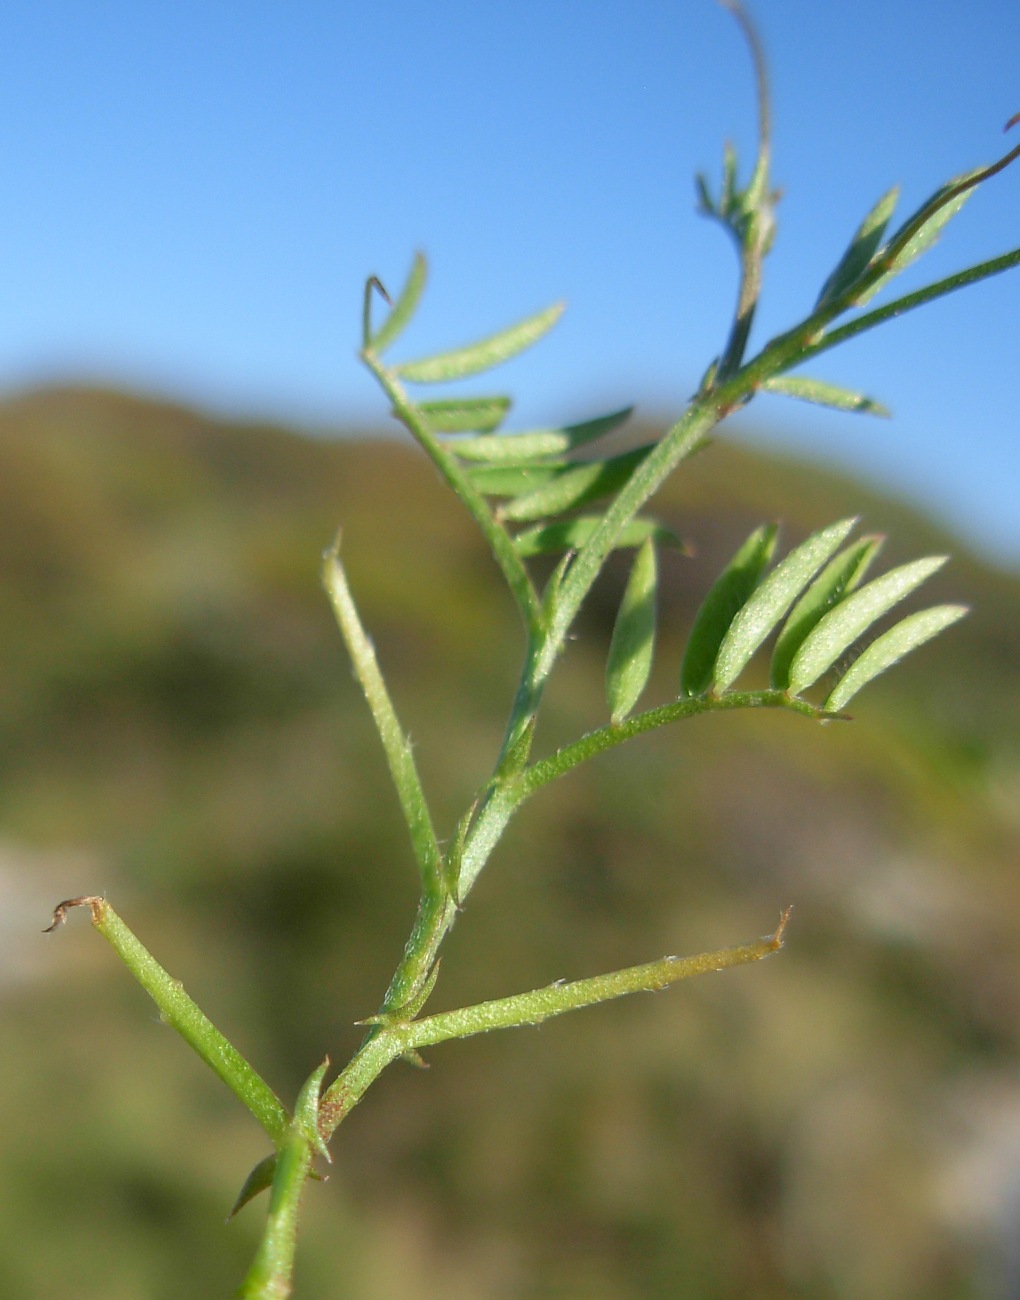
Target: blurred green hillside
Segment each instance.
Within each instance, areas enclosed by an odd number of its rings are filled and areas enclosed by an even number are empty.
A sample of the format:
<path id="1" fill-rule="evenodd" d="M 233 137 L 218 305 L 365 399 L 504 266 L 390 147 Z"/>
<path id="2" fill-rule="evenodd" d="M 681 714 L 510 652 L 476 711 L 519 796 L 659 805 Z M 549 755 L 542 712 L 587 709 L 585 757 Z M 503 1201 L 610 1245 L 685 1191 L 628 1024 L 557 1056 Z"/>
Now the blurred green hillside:
<path id="1" fill-rule="evenodd" d="M 659 513 L 698 553 L 663 557 L 662 643 L 649 697 L 670 697 L 692 611 L 722 563 L 755 524 L 779 517 L 785 546 L 847 512 L 889 536 L 886 564 L 947 548 L 955 557 L 924 595 L 972 603 L 972 616 L 861 695 L 854 724 L 820 727 L 793 716 L 737 714 L 691 721 L 608 754 L 537 797 L 518 818 L 450 937 L 434 1010 L 659 957 L 742 942 L 772 929 L 783 904 L 797 905 L 786 951 L 768 962 L 523 1030 L 434 1049 L 427 1074 L 394 1066 L 336 1136 L 330 1182 L 309 1189 L 298 1277 L 300 1300 L 603 1298 L 942 1300 L 1010 1295 L 1007 1257 L 1020 1227 L 1020 581 L 982 566 L 930 523 L 842 478 L 721 442 L 683 467 L 658 502 Z M 253 1248 L 263 1203 L 223 1225 L 242 1178 L 267 1149 L 255 1124 L 169 1029 L 80 915 L 54 936 L 38 935 L 59 898 L 100 891 L 287 1100 L 326 1051 L 340 1064 L 360 1040 L 353 1021 L 374 1011 L 401 950 L 416 900 L 413 867 L 377 743 L 317 578 L 321 552 L 342 525 L 344 561 L 446 835 L 497 751 L 522 639 L 483 545 L 419 453 L 394 439 L 313 440 L 283 429 L 221 424 L 179 407 L 93 390 L 33 392 L 0 405 L 0 1191 L 0 1293 L 8 1300 L 212 1300 L 236 1287 Z M 552 690 L 537 753 L 603 720 L 602 665 L 628 562 L 622 557 L 588 606 Z"/>

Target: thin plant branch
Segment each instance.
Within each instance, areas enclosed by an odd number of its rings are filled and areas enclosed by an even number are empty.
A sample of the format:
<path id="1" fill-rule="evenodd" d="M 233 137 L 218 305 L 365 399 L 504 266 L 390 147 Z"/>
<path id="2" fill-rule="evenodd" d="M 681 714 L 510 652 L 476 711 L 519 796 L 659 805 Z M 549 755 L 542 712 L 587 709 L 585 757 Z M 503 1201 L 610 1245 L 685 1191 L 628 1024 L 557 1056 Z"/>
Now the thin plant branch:
<path id="1" fill-rule="evenodd" d="M 340 559 L 339 536 L 324 557 L 323 580 L 359 682 L 366 698 L 379 734 L 410 836 L 426 894 L 440 894 L 443 885 L 442 858 L 410 742 L 401 727 L 377 660 L 373 646 L 362 625 Z"/>
<path id="2" fill-rule="evenodd" d="M 52 921 L 45 932 L 49 934 L 61 926 L 69 909 L 86 906 L 90 909 L 93 926 L 110 944 L 141 986 L 149 993 L 159 1010 L 161 1020 L 176 1030 L 249 1110 L 277 1146 L 286 1138 L 290 1118 L 278 1097 L 253 1067 L 222 1034 L 187 994 L 182 983 L 167 972 L 137 938 L 103 897 L 86 895 L 63 901 L 55 908 Z"/>

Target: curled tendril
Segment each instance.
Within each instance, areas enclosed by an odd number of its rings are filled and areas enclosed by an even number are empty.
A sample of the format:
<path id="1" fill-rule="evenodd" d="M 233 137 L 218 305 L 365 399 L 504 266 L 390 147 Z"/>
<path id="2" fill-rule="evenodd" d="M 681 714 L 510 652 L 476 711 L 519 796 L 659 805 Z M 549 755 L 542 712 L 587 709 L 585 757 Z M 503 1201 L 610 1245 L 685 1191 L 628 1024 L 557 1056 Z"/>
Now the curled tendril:
<path id="1" fill-rule="evenodd" d="M 941 190 L 902 228 L 884 251 L 883 260 L 890 265 L 935 213 L 968 191 L 978 186 L 1007 168 L 1020 156 L 1020 143 L 996 161 L 951 185 Z M 1007 130 L 1020 119 L 1019 112 L 1005 124 Z"/>
<path id="2" fill-rule="evenodd" d="M 392 306 L 392 298 L 381 281 L 377 276 L 373 275 L 368 278 L 366 286 L 366 295 L 374 288 L 379 293 L 387 304 Z"/>
<path id="3" fill-rule="evenodd" d="M 994 163 L 984 168 L 967 181 L 961 183 L 954 192 L 960 192 L 979 184 L 995 175 L 1007 167 L 1020 156 L 1020 143 Z M 1009 129 L 1020 120 L 1020 111 L 1005 124 L 1004 131 Z"/>
<path id="4" fill-rule="evenodd" d="M 50 925 L 44 929 L 41 933 L 52 933 L 65 921 L 67 912 L 71 909 L 82 906 L 88 906 L 91 910 L 94 923 L 99 920 L 105 901 L 103 896 L 90 896 L 86 895 L 65 900 L 58 904 L 53 913 L 53 918 Z"/>
<path id="5" fill-rule="evenodd" d="M 368 348 L 371 338 L 371 304 L 373 290 L 377 291 L 387 304 L 392 307 L 392 299 L 380 279 L 376 275 L 372 275 L 367 278 L 364 291 L 362 329 L 363 346 Z"/>
<path id="6" fill-rule="evenodd" d="M 771 131 L 771 119 L 770 98 L 767 69 L 762 42 L 754 25 L 740 0 L 719 0 L 720 5 L 731 13 L 739 25 L 749 48 L 754 67 L 759 119 L 759 167 L 766 167 L 770 151 Z"/>

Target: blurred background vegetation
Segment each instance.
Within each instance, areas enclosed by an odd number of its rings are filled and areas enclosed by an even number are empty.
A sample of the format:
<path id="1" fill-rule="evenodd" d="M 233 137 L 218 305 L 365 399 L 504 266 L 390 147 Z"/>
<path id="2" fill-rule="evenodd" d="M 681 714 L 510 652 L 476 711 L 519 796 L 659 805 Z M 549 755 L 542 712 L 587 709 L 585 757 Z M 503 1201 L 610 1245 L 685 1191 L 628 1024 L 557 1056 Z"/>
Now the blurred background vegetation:
<path id="1" fill-rule="evenodd" d="M 786 951 L 770 961 L 512 1033 L 435 1048 L 427 1074 L 395 1065 L 338 1133 L 329 1181 L 308 1191 L 297 1294 L 301 1298 L 478 1297 L 959 1298 L 1018 1295 L 1010 1257 L 1020 1231 L 1020 732 L 1018 579 L 980 564 L 930 523 L 838 476 L 722 443 L 685 466 L 659 499 L 659 515 L 697 548 L 696 559 L 665 555 L 659 662 L 650 695 L 669 697 L 694 608 L 719 567 L 752 526 L 779 517 L 785 546 L 847 512 L 889 535 L 887 563 L 949 548 L 956 558 L 923 595 L 973 603 L 972 617 L 855 700 L 857 722 L 821 728 L 791 716 L 732 715 L 694 720 L 603 757 L 537 797 L 518 818 L 452 933 L 433 1010 L 647 960 L 741 942 L 773 929 L 782 905 L 797 905 Z M 230 426 L 177 407 L 106 391 L 33 391 L 0 406 L 0 1100 L 0 1290 L 7 1300 L 198 1300 L 230 1294 L 251 1255 L 265 1202 L 223 1223 L 245 1173 L 267 1150 L 257 1126 L 169 1029 L 81 915 L 53 937 L 39 934 L 59 898 L 99 891 L 287 1100 L 326 1051 L 340 1064 L 360 1041 L 353 1021 L 375 1010 L 402 946 L 415 904 L 414 871 L 380 753 L 317 577 L 321 551 L 342 524 L 345 563 L 446 834 L 492 761 L 518 668 L 521 634 L 482 545 L 421 456 L 393 439 L 311 439 L 280 428 Z M 604 719 L 603 660 L 628 561 L 619 559 L 587 607 L 549 699 L 537 753 Z"/>

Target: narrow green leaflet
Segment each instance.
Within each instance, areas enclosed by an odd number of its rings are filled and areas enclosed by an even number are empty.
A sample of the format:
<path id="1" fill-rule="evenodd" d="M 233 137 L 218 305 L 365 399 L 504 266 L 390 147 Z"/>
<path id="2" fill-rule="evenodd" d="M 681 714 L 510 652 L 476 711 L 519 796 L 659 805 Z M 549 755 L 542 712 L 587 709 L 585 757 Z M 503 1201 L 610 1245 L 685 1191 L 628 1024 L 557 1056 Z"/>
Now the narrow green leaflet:
<path id="1" fill-rule="evenodd" d="M 869 535 L 852 544 L 833 558 L 794 606 L 775 645 L 771 666 L 771 685 L 773 689 L 786 690 L 789 683 L 789 672 L 793 657 L 806 637 L 826 613 L 859 585 L 882 546 L 883 538 L 876 535 Z"/>
<path id="2" fill-rule="evenodd" d="M 381 355 L 396 339 L 403 331 L 414 315 L 423 292 L 427 276 L 427 263 L 422 253 L 416 253 L 408 277 L 398 298 L 379 330 L 372 336 L 369 345 L 373 352 Z"/>
<path id="3" fill-rule="evenodd" d="M 898 199 L 899 187 L 892 187 L 874 206 L 865 217 L 839 262 L 823 285 L 816 303 L 816 310 L 837 299 L 853 286 L 867 268 L 879 246 Z"/>
<path id="4" fill-rule="evenodd" d="M 804 640 L 791 663 L 788 690 L 797 696 L 813 684 L 878 619 L 920 585 L 946 562 L 947 556 L 933 556 L 903 565 L 872 581 L 849 596 L 826 614 Z"/>
<path id="5" fill-rule="evenodd" d="M 394 366 L 393 373 L 406 382 L 419 383 L 431 383 L 455 380 L 488 370 L 508 360 L 536 342 L 556 324 L 564 309 L 564 304 L 558 303 L 504 330 L 463 348 Z"/>
<path id="6" fill-rule="evenodd" d="M 932 246 L 945 226 L 961 209 L 974 192 L 974 186 L 953 194 L 958 187 L 986 169 L 975 169 L 955 178 L 942 187 L 916 212 L 910 217 L 890 239 L 887 247 L 892 247 L 916 225 L 883 274 L 852 301 L 854 306 L 863 306 L 891 279 L 902 271 Z"/>
<path id="7" fill-rule="evenodd" d="M 708 184 L 707 176 L 703 173 L 696 173 L 695 178 L 695 184 L 698 196 L 700 214 L 708 216 L 717 216 L 717 211 Z"/>
<path id="8" fill-rule="evenodd" d="M 696 616 L 681 666 L 681 694 L 685 696 L 702 695 L 712 685 L 712 673 L 721 643 L 733 619 L 755 588 L 773 553 L 779 530 L 774 524 L 761 526 L 749 536 L 709 591 Z"/>
<path id="9" fill-rule="evenodd" d="M 755 589 L 734 617 L 721 643 L 713 671 L 713 690 L 720 694 L 733 684 L 763 642 L 783 618 L 804 588 L 841 545 L 858 521 L 849 517 L 815 533 L 793 550 Z"/>
<path id="10" fill-rule="evenodd" d="M 891 270 L 895 272 L 901 271 L 934 244 L 944 227 L 962 208 L 975 191 L 973 185 L 955 194 L 951 193 L 983 172 L 985 168 L 976 168 L 952 179 L 933 194 L 926 204 L 906 222 L 889 243 L 895 244 L 897 237 L 909 229 L 914 221 L 921 219 L 916 230 L 897 254 Z"/>
<path id="11" fill-rule="evenodd" d="M 468 478 L 477 491 L 486 496 L 513 498 L 530 492 L 539 487 L 552 482 L 562 473 L 571 467 L 569 462 L 560 460 L 547 462 L 473 467 L 467 471 Z"/>
<path id="12" fill-rule="evenodd" d="M 482 431 L 487 433 L 499 427 L 510 409 L 511 401 L 510 397 L 499 396 L 457 399 L 447 399 L 418 403 L 416 408 L 425 418 L 433 433 L 456 433 Z"/>
<path id="13" fill-rule="evenodd" d="M 946 628 L 966 615 L 968 608 L 962 605 L 947 604 L 928 608 L 909 616 L 879 637 L 863 652 L 837 684 L 826 700 L 824 706 L 825 710 L 835 712 L 842 710 L 854 695 L 873 679 L 908 653 L 933 638 Z"/>
<path id="14" fill-rule="evenodd" d="M 450 443 L 448 448 L 463 460 L 491 463 L 508 462 L 520 463 L 551 456 L 562 456 L 585 444 L 604 436 L 622 425 L 632 415 L 633 407 L 629 407 L 595 419 L 566 426 L 557 429 L 537 430 L 498 436 L 482 436 Z"/>
<path id="15" fill-rule="evenodd" d="M 733 206 L 738 195 L 737 174 L 738 161 L 736 152 L 731 142 L 725 141 L 724 146 L 723 174 L 720 190 L 719 212 L 725 216 Z"/>
<path id="16" fill-rule="evenodd" d="M 578 550 L 586 543 L 602 520 L 602 516 L 586 515 L 529 528 L 516 535 L 513 542 L 520 555 L 525 558 L 544 553 L 555 553 L 565 550 Z M 667 545 L 683 549 L 683 543 L 677 535 L 654 521 L 647 519 L 634 519 L 616 537 L 614 549 L 637 547 L 651 537 L 658 545 Z"/>
<path id="17" fill-rule="evenodd" d="M 737 158 L 734 148 L 727 141 L 724 146 L 723 165 L 718 203 L 712 196 L 707 178 L 703 173 L 698 173 L 695 178 L 702 213 L 730 224 L 729 219 L 739 196 L 737 185 Z"/>
<path id="18" fill-rule="evenodd" d="M 887 418 L 891 414 L 884 405 L 865 395 L 826 382 L 805 377 L 783 375 L 766 379 L 761 385 L 762 390 L 786 395 L 797 399 L 851 413 L 864 413 Z"/>
<path id="19" fill-rule="evenodd" d="M 616 491 L 629 479 L 635 469 L 654 448 L 655 444 L 648 444 L 608 459 L 581 463 L 560 471 L 547 483 L 511 501 L 501 509 L 500 515 L 503 519 L 521 522 L 529 522 L 551 517 L 582 506 Z"/>
<path id="20" fill-rule="evenodd" d="M 606 668 L 606 692 L 613 725 L 619 724 L 632 711 L 647 683 L 653 660 L 656 619 L 657 566 L 654 544 L 650 538 L 644 542 L 637 552 L 614 626 Z"/>

